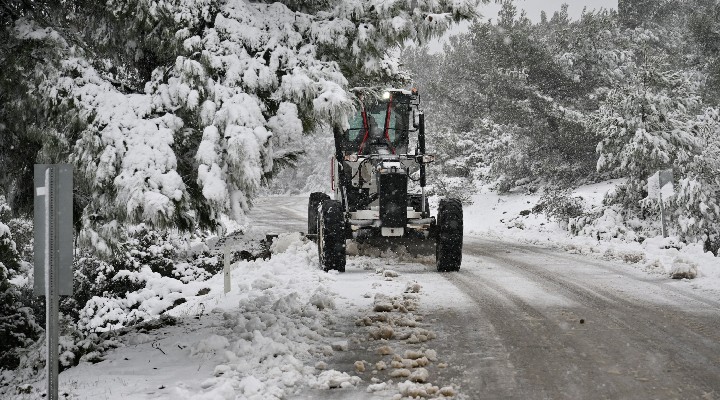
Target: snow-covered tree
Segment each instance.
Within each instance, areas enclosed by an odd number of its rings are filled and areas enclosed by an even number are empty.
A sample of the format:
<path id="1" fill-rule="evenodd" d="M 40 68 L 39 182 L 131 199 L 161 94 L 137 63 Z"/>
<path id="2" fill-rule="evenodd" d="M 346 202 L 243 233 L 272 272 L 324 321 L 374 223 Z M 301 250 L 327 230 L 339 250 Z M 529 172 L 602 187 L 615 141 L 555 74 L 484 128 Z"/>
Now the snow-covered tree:
<path id="1" fill-rule="evenodd" d="M 467 34 L 460 35 L 450 41 L 443 56 L 427 56 L 420 54 L 410 54 L 408 59 L 413 67 L 414 77 L 424 96 L 430 133 L 435 135 L 430 142 L 444 142 L 448 137 L 457 138 L 456 143 L 474 142 L 475 159 L 484 160 L 474 168 L 488 167 L 490 177 L 499 180 L 501 189 L 509 189 L 519 182 L 538 180 L 572 180 L 591 175 L 594 169 L 596 137 L 584 127 L 584 102 L 578 102 L 578 98 L 585 90 L 580 82 L 562 67 L 561 62 L 551 51 L 556 49 L 560 40 L 549 34 L 567 30 L 569 23 L 566 11 L 557 13 L 550 22 L 535 26 L 524 14 L 519 14 L 511 1 L 505 1 L 502 7 L 497 23 L 475 23 Z M 453 159 L 464 152 L 450 146 L 447 153 L 439 152 L 440 159 Z M 426 63 L 438 60 L 440 66 L 427 69 Z"/>
<path id="2" fill-rule="evenodd" d="M 720 1 L 716 0 L 696 0 L 691 7 L 692 12 L 688 19 L 688 27 L 692 40 L 697 46 L 698 50 L 696 58 L 696 62 L 708 76 L 708 83 L 704 94 L 705 100 L 715 104 L 720 103 Z"/>
<path id="3" fill-rule="evenodd" d="M 679 70 L 671 67 L 666 46 L 673 46 L 672 42 L 656 31 L 643 28 L 637 28 L 622 33 L 630 38 L 630 47 L 617 51 L 618 67 L 611 71 L 618 79 L 617 84 L 610 88 L 600 89 L 598 93 L 603 99 L 598 110 L 593 117 L 593 126 L 602 137 L 597 149 L 599 155 L 598 170 L 612 170 L 618 175 L 629 178 L 627 182 L 629 197 L 622 201 L 629 206 L 639 206 L 638 201 L 644 197 L 643 191 L 648 177 L 658 170 L 673 167 L 680 167 L 689 161 L 698 144 L 697 139 L 687 127 L 687 121 L 692 120 L 700 109 L 701 99 L 700 95 L 704 81 L 703 74 L 692 70 Z"/>
<path id="4" fill-rule="evenodd" d="M 636 24 L 612 11 L 587 12 L 577 21 L 570 21 L 566 8 L 535 25 L 518 15 L 511 2 L 504 2 L 497 23 L 475 23 L 469 33 L 451 41 L 443 55 L 408 54 L 416 80 L 430 87 L 425 103 L 440 158 L 450 161 L 440 170 L 444 175 L 464 177 L 487 173 L 498 180 L 503 190 L 539 177 L 563 189 L 586 177 L 625 177 L 627 183 L 606 200 L 627 219 L 644 218 L 657 213 L 657 202 L 646 198 L 646 179 L 659 169 L 674 168 L 678 193 L 668 204 L 672 232 L 687 241 L 705 241 L 708 247 L 716 250 L 718 242 L 716 205 L 718 201 L 716 141 L 716 93 L 711 89 L 717 73 L 717 47 L 713 40 L 717 23 L 712 18 L 719 8 L 717 0 L 694 0 L 675 7 L 668 1 L 653 7 L 656 12 Z M 426 68 L 424 62 L 432 61 L 439 65 Z"/>
<path id="5" fill-rule="evenodd" d="M 102 250 L 110 249 L 103 238 L 116 237 L 124 223 L 147 222 L 160 227 L 215 227 L 225 216 L 240 221 L 264 179 L 272 173 L 275 163 L 297 155 L 301 134 L 345 125 L 354 103 L 346 90 L 349 85 L 395 82 L 403 78 L 397 61 L 388 51 L 407 40 L 423 42 L 445 30 L 451 22 L 474 17 L 478 0 L 440 0 L 413 2 L 339 1 L 292 1 L 272 3 L 237 0 L 189 0 L 170 2 L 151 0 L 113 0 L 100 4 L 78 0 L 65 2 L 55 11 L 69 11 L 70 25 L 47 12 L 19 12 L 3 33 L 13 44 L 3 48 L 4 62 L 25 85 L 18 104 L 39 100 L 34 108 L 50 123 L 38 133 L 39 161 L 70 161 L 76 165 L 77 197 L 82 213 L 82 239 Z M 47 63 L 20 69 L 10 55 L 14 45 L 29 53 L 43 51 Z M 3 115 L 16 111 L 19 107 L 3 109 Z M 14 133 L 17 125 L 0 127 Z"/>
<path id="6" fill-rule="evenodd" d="M 688 242 L 704 242 L 706 250 L 712 251 L 717 255 L 720 248 L 720 173 L 720 111 L 716 108 L 710 108 L 695 119 L 687 122 L 686 129 L 692 133 L 699 145 L 696 150 L 686 162 L 680 164 L 677 169 L 680 174 L 677 187 L 676 195 L 670 199 L 674 212 L 672 218 L 678 228 L 679 235 Z"/>

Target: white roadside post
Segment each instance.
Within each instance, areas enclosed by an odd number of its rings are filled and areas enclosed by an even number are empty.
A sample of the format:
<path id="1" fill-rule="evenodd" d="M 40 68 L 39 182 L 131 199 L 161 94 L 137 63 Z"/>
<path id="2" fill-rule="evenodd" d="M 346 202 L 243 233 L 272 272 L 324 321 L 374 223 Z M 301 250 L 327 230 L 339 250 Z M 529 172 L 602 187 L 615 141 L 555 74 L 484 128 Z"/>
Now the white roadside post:
<path id="1" fill-rule="evenodd" d="M 659 191 L 661 210 L 662 217 L 662 221 L 663 237 L 668 237 L 667 232 L 666 219 L 664 213 L 663 198 L 667 199 L 674 195 L 673 177 L 673 173 L 672 169 L 665 170 L 659 171 L 659 181 L 660 191 Z"/>
<path id="2" fill-rule="evenodd" d="M 36 164 L 34 168 L 34 185 L 35 189 L 34 208 L 34 295 L 46 297 L 46 334 L 47 356 L 46 366 L 47 378 L 47 399 L 58 400 L 58 371 L 59 355 L 58 343 L 59 295 L 72 295 L 73 283 L 72 267 L 73 257 L 73 167 L 68 164 Z"/>
<path id="3" fill-rule="evenodd" d="M 657 172 L 648 178 L 648 198 L 658 197 L 659 201 L 661 215 L 662 237 L 668 237 L 663 200 L 664 197 L 666 199 L 674 195 L 673 176 L 673 172 L 671 168 L 666 170 L 662 170 Z"/>
<path id="4" fill-rule="evenodd" d="M 226 242 L 223 248 L 224 250 L 224 293 L 227 294 L 231 289 L 230 264 L 231 266 L 231 253 L 229 244 Z"/>

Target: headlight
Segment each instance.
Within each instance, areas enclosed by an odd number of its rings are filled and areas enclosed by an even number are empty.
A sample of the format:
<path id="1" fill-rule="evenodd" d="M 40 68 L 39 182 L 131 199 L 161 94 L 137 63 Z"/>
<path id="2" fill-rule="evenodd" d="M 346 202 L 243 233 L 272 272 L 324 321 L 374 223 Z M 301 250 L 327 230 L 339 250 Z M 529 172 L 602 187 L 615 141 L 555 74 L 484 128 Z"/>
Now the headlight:
<path id="1" fill-rule="evenodd" d="M 351 162 L 357 162 L 359 158 L 357 154 L 349 154 L 344 157 L 345 162 L 346 161 Z"/>

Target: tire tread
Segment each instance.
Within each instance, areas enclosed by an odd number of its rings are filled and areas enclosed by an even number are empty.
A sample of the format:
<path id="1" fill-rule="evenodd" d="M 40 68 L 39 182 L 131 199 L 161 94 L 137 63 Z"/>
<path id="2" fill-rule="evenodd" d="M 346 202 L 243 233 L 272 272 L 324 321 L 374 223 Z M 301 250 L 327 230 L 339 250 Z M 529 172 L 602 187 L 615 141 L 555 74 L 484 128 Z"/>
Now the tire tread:
<path id="1" fill-rule="evenodd" d="M 442 199 L 439 203 L 437 229 L 438 231 L 436 247 L 436 262 L 438 271 L 444 272 L 449 271 L 459 271 L 462 259 L 463 221 L 463 212 L 461 200 L 456 199 Z"/>
<path id="2" fill-rule="evenodd" d="M 323 229 L 322 235 L 322 244 L 320 238 L 320 232 L 318 232 L 318 250 L 321 267 L 326 271 L 333 270 L 337 270 L 340 272 L 345 272 L 346 260 L 346 255 L 343 212 L 341 202 L 334 200 L 326 200 L 322 202 L 320 217 L 322 220 L 319 229 Z"/>

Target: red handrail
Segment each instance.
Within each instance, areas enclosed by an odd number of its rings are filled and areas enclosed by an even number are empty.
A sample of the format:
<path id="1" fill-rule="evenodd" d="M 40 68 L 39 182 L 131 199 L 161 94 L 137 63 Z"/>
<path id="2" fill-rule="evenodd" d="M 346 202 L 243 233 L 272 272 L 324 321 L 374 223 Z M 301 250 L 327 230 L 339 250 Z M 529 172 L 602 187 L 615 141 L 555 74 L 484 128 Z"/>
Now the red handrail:
<path id="1" fill-rule="evenodd" d="M 360 103 L 363 108 L 363 109 L 361 113 L 363 120 L 363 125 L 365 132 L 365 134 L 358 150 L 358 155 L 362 155 L 361 154 L 364 148 L 366 142 L 369 136 L 369 125 L 367 117 L 367 113 L 365 109 L 364 108 L 364 104 Z"/>

